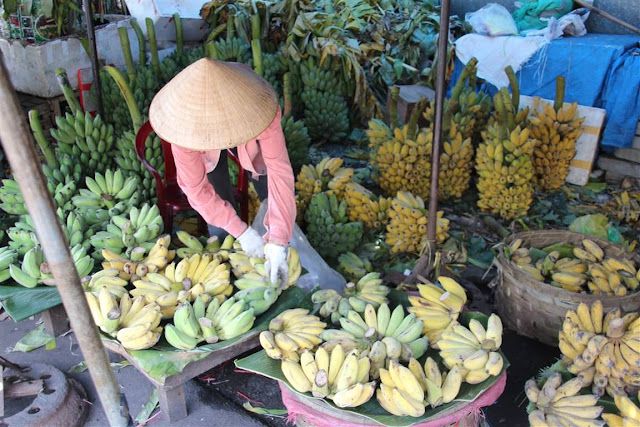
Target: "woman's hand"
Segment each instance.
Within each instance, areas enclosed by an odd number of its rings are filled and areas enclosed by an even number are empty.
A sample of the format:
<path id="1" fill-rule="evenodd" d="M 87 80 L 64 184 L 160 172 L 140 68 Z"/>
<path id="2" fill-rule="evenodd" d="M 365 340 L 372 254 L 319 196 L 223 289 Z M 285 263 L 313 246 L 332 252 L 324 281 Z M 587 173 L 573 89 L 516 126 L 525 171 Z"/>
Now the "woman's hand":
<path id="1" fill-rule="evenodd" d="M 265 267 L 266 273 L 272 284 L 279 284 L 278 288 L 280 289 L 285 287 L 288 280 L 289 270 L 287 260 L 287 249 L 283 246 L 271 243 L 267 243 L 264 248 L 265 258 L 266 258 Z"/>
<path id="2" fill-rule="evenodd" d="M 237 239 L 241 246 L 244 252 L 251 257 L 260 258 L 264 258 L 265 254 L 264 247 L 264 240 L 258 233 L 255 229 L 249 226 L 247 228 Z"/>

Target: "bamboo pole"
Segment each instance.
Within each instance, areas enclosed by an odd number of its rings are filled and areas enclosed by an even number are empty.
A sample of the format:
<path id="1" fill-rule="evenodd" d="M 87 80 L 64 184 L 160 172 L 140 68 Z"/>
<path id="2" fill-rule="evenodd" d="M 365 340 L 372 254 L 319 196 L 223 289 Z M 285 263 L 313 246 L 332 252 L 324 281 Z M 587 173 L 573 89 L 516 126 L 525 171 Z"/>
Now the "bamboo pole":
<path id="1" fill-rule="evenodd" d="M 111 426 L 128 426 L 130 419 L 126 400 L 121 393 L 107 355 L 93 321 L 76 268 L 60 224 L 40 166 L 34 142 L 30 134 L 28 125 L 19 105 L 16 93 L 10 83 L 3 59 L 0 55 L 0 116 L 4 118 L 0 123 L 0 140 L 23 196 L 27 209 L 33 220 L 37 235 L 42 247 L 55 281 L 72 328 L 76 336 L 107 418 Z"/>

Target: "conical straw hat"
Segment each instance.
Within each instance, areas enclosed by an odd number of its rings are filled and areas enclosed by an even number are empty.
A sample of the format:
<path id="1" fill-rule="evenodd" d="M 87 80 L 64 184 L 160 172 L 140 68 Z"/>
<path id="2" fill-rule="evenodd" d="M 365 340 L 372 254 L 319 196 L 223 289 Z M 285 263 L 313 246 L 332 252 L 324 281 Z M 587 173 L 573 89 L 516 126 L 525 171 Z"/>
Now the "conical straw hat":
<path id="1" fill-rule="evenodd" d="M 268 127 L 276 116 L 279 106 L 276 93 L 267 81 L 255 74 L 248 66 L 203 58 L 184 69 L 157 93 L 150 106 L 149 118 L 154 131 L 165 141 L 190 149 L 201 151 L 232 148 L 245 143 L 256 137 Z"/>

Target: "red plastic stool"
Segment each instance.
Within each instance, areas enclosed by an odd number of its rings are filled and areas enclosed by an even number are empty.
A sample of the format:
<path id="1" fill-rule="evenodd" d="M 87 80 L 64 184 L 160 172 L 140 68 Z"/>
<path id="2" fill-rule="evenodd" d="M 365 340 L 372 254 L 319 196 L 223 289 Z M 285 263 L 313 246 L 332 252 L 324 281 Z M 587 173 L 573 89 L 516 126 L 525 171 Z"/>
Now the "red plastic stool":
<path id="1" fill-rule="evenodd" d="M 173 218 L 178 212 L 193 210 L 177 182 L 176 171 L 170 143 L 161 139 L 164 158 L 164 181 L 159 172 L 152 167 L 146 159 L 145 152 L 147 138 L 153 131 L 151 124 L 147 120 L 136 133 L 135 143 L 137 155 L 147 170 L 153 175 L 156 185 L 157 203 L 164 221 L 166 233 L 171 233 L 173 224 Z M 246 172 L 242 167 L 237 157 L 229 152 L 228 157 L 237 164 L 239 170 L 238 183 L 234 191 L 234 197 L 240 205 L 240 216 L 243 221 L 248 222 L 248 181 Z M 199 215 L 199 228 L 203 234 L 207 234 L 206 223 Z"/>

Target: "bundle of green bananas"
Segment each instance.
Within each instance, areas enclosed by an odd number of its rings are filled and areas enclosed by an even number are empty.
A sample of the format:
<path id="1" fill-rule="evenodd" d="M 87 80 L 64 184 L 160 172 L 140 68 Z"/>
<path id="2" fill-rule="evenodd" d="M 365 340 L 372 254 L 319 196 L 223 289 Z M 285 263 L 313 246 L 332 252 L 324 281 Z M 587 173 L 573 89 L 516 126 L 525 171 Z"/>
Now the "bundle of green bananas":
<path id="1" fill-rule="evenodd" d="M 319 315 L 323 317 L 327 317 L 331 316 L 331 322 L 335 324 L 339 322 L 341 317 L 347 317 L 348 313 L 353 310 L 359 313 L 363 313 L 369 304 L 376 308 L 381 304 L 388 303 L 387 296 L 390 290 L 387 286 L 382 285 L 382 280 L 379 273 L 375 272 L 370 272 L 361 277 L 356 283 L 352 282 L 348 282 L 345 286 L 344 290 L 341 294 L 332 289 L 325 289 L 317 291 L 312 295 L 312 301 L 316 304 L 322 304 L 319 311 Z"/>
<path id="2" fill-rule="evenodd" d="M 151 200 L 155 197 L 156 187 L 155 179 L 142 163 L 135 149 L 135 134 L 126 130 L 119 139 L 117 139 L 115 144 L 117 149 L 115 159 L 117 165 L 122 170 L 126 177 L 137 176 L 141 184 L 141 200 Z M 164 170 L 164 157 L 161 140 L 157 135 L 153 134 L 148 138 L 145 148 L 145 157 L 151 166 L 159 172 L 162 177 Z"/>
<path id="3" fill-rule="evenodd" d="M 619 396 L 615 398 L 615 403 L 620 415 L 606 413 L 602 415 L 603 420 L 606 421 L 607 425 L 611 427 L 621 427 L 633 425 L 635 424 L 640 425 L 640 408 L 632 402 L 630 398 L 625 396 Z M 640 391 L 637 395 L 640 396 Z"/>
<path id="4" fill-rule="evenodd" d="M 300 352 L 307 350 L 312 350 L 322 343 L 322 338 L 319 338 L 327 325 L 317 317 L 309 314 L 309 310 L 300 308 L 284 310 L 283 312 L 271 320 L 267 331 L 260 332 L 260 343 L 270 358 L 280 360 L 285 360 L 296 362 L 300 361 Z"/>
<path id="5" fill-rule="evenodd" d="M 357 350 L 353 350 L 346 354 L 341 346 L 337 346 L 329 353 L 323 348 L 319 348 L 314 353 L 308 350 L 303 351 L 298 362 L 283 359 L 281 366 L 282 371 L 289 382 L 297 391 L 302 393 L 311 392 L 315 397 L 331 399 L 335 405 L 341 408 L 351 408 L 360 406 L 369 401 L 373 395 L 376 387 L 375 381 L 369 382 L 369 360 L 366 356 L 362 356 Z"/>
<path id="6" fill-rule="evenodd" d="M 217 236 L 213 236 L 204 241 L 204 239 L 193 236 L 182 230 L 177 231 L 177 236 L 181 243 L 185 245 L 185 247 L 177 249 L 178 256 L 182 258 L 187 258 L 195 254 L 212 253 L 218 252 L 221 248 L 221 244 Z M 226 249 L 232 249 L 232 242 L 226 241 Z"/>
<path id="7" fill-rule="evenodd" d="M 606 393 L 613 397 L 637 392 L 640 385 L 639 376 L 640 354 L 637 344 L 640 334 L 640 321 L 637 313 L 630 313 L 623 316 L 619 308 L 604 314 L 602 302 L 598 301 L 590 306 L 581 303 L 575 311 L 570 309 L 566 314 L 562 329 L 559 333 L 559 346 L 570 372 L 581 377 L 585 387 L 592 384 L 592 392 L 599 397 Z"/>
<path id="8" fill-rule="evenodd" d="M 344 161 L 342 158 L 331 158 L 325 157 L 316 165 L 304 165 L 296 178 L 295 189 L 296 187 L 296 194 L 302 207 L 305 208 L 310 203 L 313 196 L 322 192 L 330 190 L 334 193 L 339 200 L 343 200 L 345 194 L 346 186 L 352 180 L 354 172 L 353 168 L 342 168 Z M 304 215 L 304 210 L 298 209 L 298 215 Z"/>
<path id="9" fill-rule="evenodd" d="M 276 92 L 276 93 L 281 94 L 284 92 L 282 78 L 288 68 L 283 54 L 280 50 L 273 53 L 263 53 L 262 56 L 263 78 L 269 82 Z"/>
<path id="10" fill-rule="evenodd" d="M 215 298 L 206 303 L 206 297 L 199 296 L 193 303 L 184 302 L 177 308 L 173 318 L 173 324 L 169 323 L 165 327 L 165 338 L 173 347 L 183 350 L 190 350 L 196 347 L 200 342 L 214 343 L 220 340 L 227 340 L 242 335 L 251 329 L 255 320 L 253 309 L 247 307 L 244 301 L 237 301 L 232 297 L 222 303 Z"/>
<path id="11" fill-rule="evenodd" d="M 130 177 L 125 180 L 123 173 L 119 168 L 114 171 L 107 169 L 104 175 L 98 172 L 95 173 L 95 178 L 87 177 L 85 181 L 88 189 L 80 189 L 79 195 L 73 196 L 72 201 L 73 203 L 85 217 L 88 223 L 93 224 L 99 223 L 109 219 L 113 216 L 121 213 L 129 206 L 137 206 L 139 201 L 140 195 L 138 188 L 139 184 L 137 177 Z"/>
<path id="12" fill-rule="evenodd" d="M 373 193 L 356 182 L 349 182 L 345 188 L 345 197 L 348 207 L 350 221 L 355 222 L 362 222 L 365 229 L 370 230 L 379 230 L 386 225 L 388 219 L 387 216 L 390 205 L 391 199 L 377 196 Z"/>
<path id="13" fill-rule="evenodd" d="M 182 68 L 178 62 L 172 56 L 166 56 L 159 64 L 159 76 L 161 83 L 163 86 L 167 83 L 180 72 Z"/>
<path id="14" fill-rule="evenodd" d="M 15 264 L 10 264 L 9 269 L 10 275 L 13 280 L 24 287 L 32 288 L 40 284 L 55 286 L 49 266 L 45 261 L 42 249 L 38 246 L 35 246 L 25 253 L 20 268 Z M 90 274 L 93 269 L 94 261 L 87 253 L 86 249 L 79 244 L 71 248 L 71 254 L 79 276 L 84 277 Z"/>
<path id="15" fill-rule="evenodd" d="M 580 394 L 583 384 L 581 378 L 573 378 L 563 383 L 561 374 L 556 372 L 549 376 L 540 388 L 534 379 L 529 379 L 525 385 L 525 392 L 532 405 L 529 414 L 529 422 L 532 427 L 546 427 L 570 425 L 570 426 L 587 425 L 595 427 L 605 426 L 605 422 L 598 419 L 603 410 L 603 406 L 595 406 L 599 396 Z"/>
<path id="16" fill-rule="evenodd" d="M 637 194 L 630 195 L 628 191 L 623 191 L 614 195 L 614 199 L 616 204 L 615 209 L 617 212 L 616 217 L 617 215 L 618 220 L 630 223 L 636 223 L 640 218 L 640 204 L 638 201 Z"/>
<path id="17" fill-rule="evenodd" d="M 58 151 L 70 155 L 80 163 L 84 170 L 104 172 L 113 165 L 113 157 L 111 153 L 115 139 L 113 126 L 104 122 L 100 115 L 92 117 L 91 113 L 78 110 L 74 115 L 68 113 L 63 117 L 56 117 L 57 128 L 51 128 L 51 134 L 57 142 Z"/>
<path id="18" fill-rule="evenodd" d="M 455 399 L 459 393 L 462 382 L 461 367 L 455 366 L 448 372 L 443 372 L 438 364 L 429 356 L 425 362 L 424 367 L 414 358 L 410 359 L 408 367 L 420 384 L 425 394 L 425 402 L 434 408 L 440 405 L 449 403 Z"/>
<path id="19" fill-rule="evenodd" d="M 131 121 L 128 109 L 119 88 L 114 80 L 110 78 L 108 73 L 103 69 L 100 70 L 101 91 L 104 115 L 104 120 L 114 126 L 114 135 L 121 135 L 126 131 L 131 129 Z"/>
<path id="20" fill-rule="evenodd" d="M 175 258 L 176 250 L 168 250 L 170 243 L 170 235 L 165 235 L 157 239 L 157 240 L 152 248 L 148 251 L 148 255 L 144 257 L 148 250 L 143 247 L 134 248 L 125 254 L 119 254 L 107 249 L 103 249 L 101 253 L 105 261 L 102 262 L 103 269 L 114 269 L 118 271 L 117 276 L 128 281 L 133 281 L 138 280 L 150 273 L 156 273 L 163 270 Z"/>
<path id="21" fill-rule="evenodd" d="M 431 283 L 421 284 L 417 287 L 421 297 L 413 296 L 408 297 L 411 305 L 408 309 L 409 312 L 415 314 L 423 323 L 423 333 L 428 337 L 432 347 L 436 349 L 443 332 L 452 330 L 453 325 L 458 324 L 457 319 L 467 301 L 467 297 L 464 288 L 454 280 L 444 276 L 439 276 L 437 281 L 441 287 Z"/>
<path id="22" fill-rule="evenodd" d="M 373 266 L 367 258 L 362 258 L 352 252 L 348 252 L 340 255 L 338 258 L 339 265 L 338 266 L 338 271 L 350 282 L 357 282 L 369 273 L 373 272 Z"/>
<path id="23" fill-rule="evenodd" d="M 204 44 L 200 44 L 194 47 L 185 49 L 183 55 L 182 59 L 182 63 L 183 67 L 185 67 L 191 64 L 204 57 L 205 51 Z"/>
<path id="24" fill-rule="evenodd" d="M 312 245 L 322 257 L 337 258 L 341 253 L 352 251 L 359 246 L 363 231 L 362 222 L 350 222 L 347 213 L 347 204 L 345 200 L 339 203 L 335 194 L 319 193 L 314 196 L 306 210 L 305 216 L 307 237 Z"/>
<path id="25" fill-rule="evenodd" d="M 407 252 L 410 253 L 420 253 L 426 242 L 426 236 L 428 216 L 423 199 L 414 195 L 409 192 L 399 191 L 394 199 L 391 200 L 391 209 L 388 210 L 388 216 L 389 220 L 386 227 L 386 243 L 391 246 L 391 253 L 397 253 Z M 436 238 L 438 243 L 444 242 L 448 238 L 449 220 L 443 217 L 444 211 L 438 211 L 437 216 Z"/>
<path id="26" fill-rule="evenodd" d="M 528 212 L 533 196 L 533 167 L 531 158 L 537 142 L 530 137 L 530 131 L 525 127 L 517 124 L 524 122 L 528 114 L 528 109 L 518 110 L 518 99 L 510 97 L 507 88 L 503 88 L 494 98 L 496 112 L 487 129 L 482 135 L 483 142 L 477 147 L 476 167 L 479 177 L 477 183 L 479 195 L 478 205 L 483 211 L 501 215 L 505 219 L 521 218 Z"/>
<path id="27" fill-rule="evenodd" d="M 577 112 L 578 104 L 574 103 L 564 107 L 565 82 L 564 77 L 558 76 L 556 83 L 556 96 L 554 105 L 542 103 L 541 110 L 536 110 L 528 119 L 532 137 L 538 141 L 534 153 L 535 180 L 543 190 L 547 191 L 561 188 L 564 184 L 569 171 L 570 162 L 576 154 L 576 143 L 582 132 L 582 125 L 585 117 L 579 117 Z"/>
<path id="28" fill-rule="evenodd" d="M 9 247 L 2 247 L 0 250 L 0 283 L 5 281 L 11 277 L 9 268 L 11 264 L 15 263 L 18 259 L 18 255 L 15 250 Z"/>
<path id="29" fill-rule="evenodd" d="M 119 302 L 117 298 L 104 287 L 96 295 L 95 292 L 84 292 L 91 311 L 94 323 L 104 332 L 116 338 L 126 350 L 140 350 L 153 347 L 161 337 L 163 328 L 159 325 L 162 319 L 159 306 L 155 303 L 147 304 L 143 298 L 137 298 L 131 299 L 128 294 L 124 293 Z"/>
<path id="30" fill-rule="evenodd" d="M 27 208 L 20 190 L 16 181 L 12 179 L 4 179 L 0 188 L 0 202 L 1 200 L 0 208 L 8 214 L 19 215 L 27 214 Z"/>
<path id="31" fill-rule="evenodd" d="M 502 322 L 496 314 L 491 314 L 486 328 L 476 319 L 470 320 L 468 328 L 458 324 L 452 326 L 452 331 L 446 331 L 442 333 L 442 337 L 438 342 L 440 353 L 445 365 L 451 370 L 455 365 L 460 367 L 463 381 L 470 384 L 477 384 L 485 381 L 491 376 L 498 376 L 502 371 L 504 361 L 498 350 L 502 343 Z"/>
<path id="32" fill-rule="evenodd" d="M 311 139 L 307 128 L 303 120 L 296 120 L 292 115 L 287 118 L 283 117 L 281 123 L 289 157 L 294 171 L 300 170 L 300 169 L 308 160 L 308 152 Z"/>
<path id="33" fill-rule="evenodd" d="M 350 126 L 349 117 L 349 108 L 343 93 L 343 85 L 337 71 L 331 69 L 331 60 L 325 60 L 323 65 L 317 65 L 313 57 L 309 57 L 306 61 L 300 63 L 300 69 L 303 86 L 301 97 L 304 104 L 304 119 L 310 135 L 314 141 L 338 142 L 346 137 Z"/>

